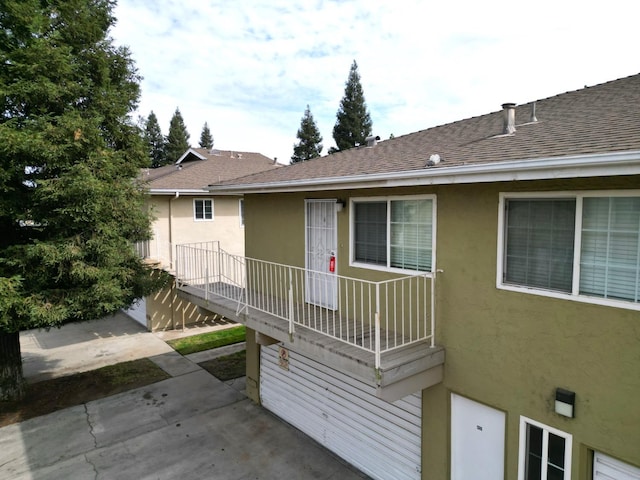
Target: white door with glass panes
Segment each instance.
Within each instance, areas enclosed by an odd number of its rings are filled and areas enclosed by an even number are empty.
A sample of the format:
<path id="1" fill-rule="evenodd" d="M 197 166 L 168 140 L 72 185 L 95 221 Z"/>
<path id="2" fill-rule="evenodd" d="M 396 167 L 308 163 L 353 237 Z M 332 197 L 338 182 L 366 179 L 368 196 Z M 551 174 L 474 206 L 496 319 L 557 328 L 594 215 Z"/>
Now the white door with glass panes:
<path id="1" fill-rule="evenodd" d="M 571 480 L 571 465 L 572 435 L 524 417 L 520 418 L 519 459 L 518 480 Z"/>
<path id="2" fill-rule="evenodd" d="M 305 200 L 306 224 L 305 246 L 306 268 L 306 286 L 305 290 L 306 302 L 333 310 L 337 309 L 337 222 L 336 199 Z"/>

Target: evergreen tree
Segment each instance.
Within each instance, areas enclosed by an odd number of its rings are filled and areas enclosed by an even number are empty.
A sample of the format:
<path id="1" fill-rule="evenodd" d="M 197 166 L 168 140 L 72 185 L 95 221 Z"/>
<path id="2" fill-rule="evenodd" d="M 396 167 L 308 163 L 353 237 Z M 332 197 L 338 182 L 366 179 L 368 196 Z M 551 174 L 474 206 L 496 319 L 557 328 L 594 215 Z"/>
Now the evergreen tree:
<path id="1" fill-rule="evenodd" d="M 322 142 L 322 138 L 310 110 L 308 104 L 301 120 L 301 125 L 297 132 L 298 143 L 294 145 L 293 154 L 291 158 L 291 163 L 296 163 L 316 158 L 320 156 L 323 148 Z"/>
<path id="2" fill-rule="evenodd" d="M 166 159 L 165 139 L 162 133 L 157 117 L 153 111 L 151 111 L 145 123 L 144 130 L 144 139 L 148 149 L 150 160 L 150 164 L 151 168 L 156 168 L 168 163 Z"/>
<path id="3" fill-rule="evenodd" d="M 19 337 L 20 330 L 58 326 L 70 321 L 95 319 L 127 307 L 137 298 L 150 294 L 158 285 L 151 271 L 135 253 L 134 242 L 150 238 L 150 217 L 144 206 L 145 192 L 137 180 L 140 170 L 148 161 L 138 128 L 130 117 L 139 97 L 139 79 L 128 49 L 114 46 L 108 32 L 114 21 L 112 0 L 0 0 L 0 56 L 3 66 L 0 70 L 0 171 L 0 255 L 0 400 L 20 398 L 24 393 Z"/>
<path id="4" fill-rule="evenodd" d="M 166 141 L 166 153 L 167 163 L 175 163 L 190 147 L 189 140 L 190 136 L 187 130 L 180 112 L 177 107 L 170 121 L 169 132 Z"/>
<path id="5" fill-rule="evenodd" d="M 372 127 L 372 122 L 366 106 L 363 90 L 360 82 L 360 78 L 356 61 L 354 60 L 349 73 L 348 79 L 345 85 L 345 92 L 340 104 L 335 125 L 333 129 L 333 137 L 337 145 L 337 149 L 333 148 L 331 152 L 353 148 L 356 144 L 364 144 L 367 137 L 371 135 Z"/>
<path id="6" fill-rule="evenodd" d="M 205 122 L 201 134 L 199 144 L 201 148 L 205 148 L 211 150 L 214 144 L 214 140 L 209 128 L 207 122 Z"/>

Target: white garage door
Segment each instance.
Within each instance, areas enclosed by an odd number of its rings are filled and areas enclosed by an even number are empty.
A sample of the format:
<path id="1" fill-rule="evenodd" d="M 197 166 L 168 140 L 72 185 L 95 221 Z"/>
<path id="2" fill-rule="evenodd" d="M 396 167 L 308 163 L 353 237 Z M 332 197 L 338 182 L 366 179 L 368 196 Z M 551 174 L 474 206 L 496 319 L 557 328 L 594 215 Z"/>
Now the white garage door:
<path id="1" fill-rule="evenodd" d="M 594 480 L 640 480 L 640 468 L 635 467 L 598 452 L 596 452 L 594 456 L 594 471 L 593 476 Z"/>
<path id="2" fill-rule="evenodd" d="M 392 403 L 388 403 L 376 397 L 374 388 L 366 385 L 360 381 L 329 368 L 292 350 L 288 350 L 288 370 L 279 366 L 279 347 L 261 347 L 260 393 L 263 406 L 302 431 L 371 477 L 377 479 L 421 479 L 421 395 L 413 395 Z"/>

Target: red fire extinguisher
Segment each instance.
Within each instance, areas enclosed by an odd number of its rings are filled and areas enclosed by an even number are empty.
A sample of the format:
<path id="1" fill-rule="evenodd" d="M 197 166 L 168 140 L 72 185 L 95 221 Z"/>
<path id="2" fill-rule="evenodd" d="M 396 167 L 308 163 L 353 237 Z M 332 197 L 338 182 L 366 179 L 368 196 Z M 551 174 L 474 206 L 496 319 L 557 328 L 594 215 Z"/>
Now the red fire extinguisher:
<path id="1" fill-rule="evenodd" d="M 332 253 L 330 257 L 329 264 L 329 271 L 332 273 L 336 272 L 335 271 L 335 265 L 336 261 L 335 254 Z"/>

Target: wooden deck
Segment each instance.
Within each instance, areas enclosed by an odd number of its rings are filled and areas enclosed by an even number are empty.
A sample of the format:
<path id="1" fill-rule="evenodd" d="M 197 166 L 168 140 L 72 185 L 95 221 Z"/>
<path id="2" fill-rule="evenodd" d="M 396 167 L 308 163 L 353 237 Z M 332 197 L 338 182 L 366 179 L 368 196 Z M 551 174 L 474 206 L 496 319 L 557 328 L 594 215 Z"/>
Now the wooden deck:
<path id="1" fill-rule="evenodd" d="M 206 296 L 202 287 L 184 285 L 178 286 L 178 296 L 208 311 L 215 312 L 286 345 L 292 345 L 299 351 L 339 370 L 347 372 L 366 382 L 376 386 L 379 396 L 391 401 L 441 382 L 444 360 L 444 348 L 437 346 L 432 348 L 427 340 L 420 341 L 385 351 L 404 342 L 401 335 L 381 330 L 381 365 L 378 371 L 375 367 L 375 354 L 374 327 L 367 325 L 363 326 L 351 319 L 343 317 L 324 308 L 307 304 L 294 304 L 294 311 L 305 313 L 295 325 L 293 334 L 289 334 L 289 322 L 279 317 L 287 315 L 288 306 L 284 301 L 279 303 L 267 298 L 261 299 L 269 304 L 272 314 L 216 294 L 216 290 L 228 296 L 243 299 L 247 292 L 237 287 L 222 284 L 217 286 L 211 285 Z M 260 299 L 252 292 L 254 304 L 260 304 Z"/>

